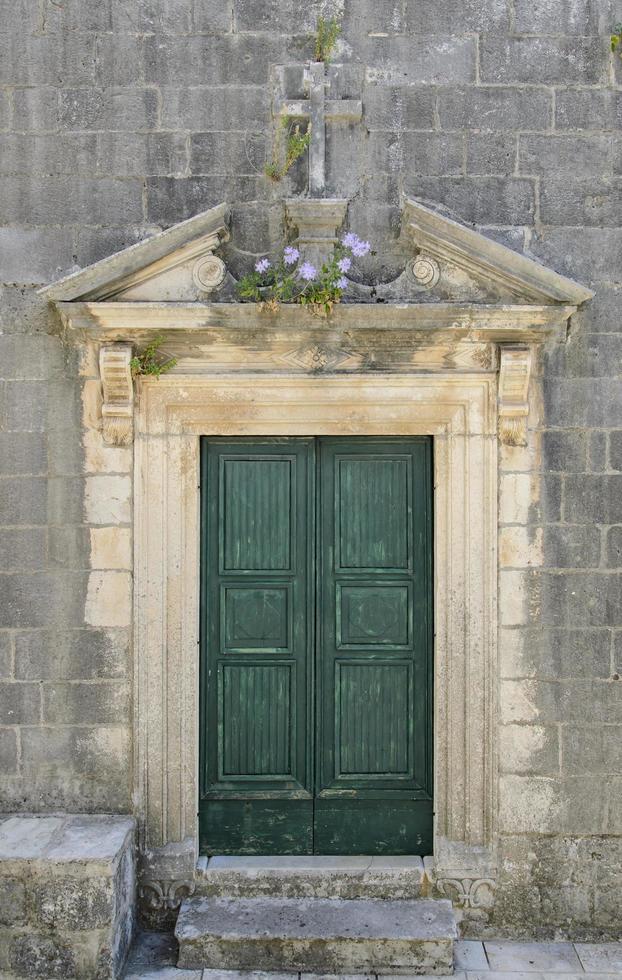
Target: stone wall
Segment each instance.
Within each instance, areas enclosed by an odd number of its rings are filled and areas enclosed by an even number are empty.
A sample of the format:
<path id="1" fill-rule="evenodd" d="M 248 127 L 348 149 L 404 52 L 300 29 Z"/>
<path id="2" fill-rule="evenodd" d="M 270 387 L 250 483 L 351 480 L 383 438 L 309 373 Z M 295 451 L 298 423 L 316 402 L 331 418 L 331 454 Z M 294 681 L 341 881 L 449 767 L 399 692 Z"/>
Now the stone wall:
<path id="1" fill-rule="evenodd" d="M 343 37 L 332 74 L 333 95 L 363 96 L 364 125 L 334 125 L 329 132 L 328 192 L 351 197 L 350 226 L 372 239 L 378 253 L 365 271 L 371 277 L 390 275 L 402 256 L 395 243 L 401 190 L 443 206 L 452 215 L 594 287 L 595 299 L 572 322 L 567 344 L 542 360 L 544 403 L 533 412 L 531 453 L 509 452 L 502 458 L 500 815 L 502 872 L 498 898 L 498 925 L 615 931 L 620 898 L 622 811 L 621 551 L 622 547 L 621 221 L 622 211 L 622 62 L 610 54 L 608 34 L 622 15 L 621 0 L 350 0 L 336 5 L 288 0 L 20 0 L 0 3 L 0 279 L 2 290 L 0 353 L 0 781 L 3 809 L 128 811 L 131 807 L 129 580 L 129 459 L 97 454 L 88 438 L 96 386 L 94 365 L 61 345 L 57 327 L 33 288 L 225 199 L 233 205 L 233 241 L 228 259 L 235 272 L 281 238 L 282 198 L 303 188 L 303 165 L 276 188 L 260 175 L 271 148 L 270 65 L 309 58 L 317 12 L 342 15 Z M 126 524 L 128 550 L 111 555 L 106 528 Z M 107 588 L 121 597 L 116 616 L 102 621 L 98 599 Z M 530 567 L 514 568 L 513 540 L 529 543 Z"/>

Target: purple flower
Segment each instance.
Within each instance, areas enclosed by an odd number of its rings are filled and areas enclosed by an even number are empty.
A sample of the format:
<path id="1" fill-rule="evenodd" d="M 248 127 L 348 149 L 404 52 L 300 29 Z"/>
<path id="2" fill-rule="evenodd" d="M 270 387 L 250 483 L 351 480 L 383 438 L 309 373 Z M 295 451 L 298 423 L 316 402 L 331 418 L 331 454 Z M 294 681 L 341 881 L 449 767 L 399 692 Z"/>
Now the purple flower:
<path id="1" fill-rule="evenodd" d="M 352 232 L 349 232 L 343 237 L 342 242 L 343 246 L 351 250 L 360 240 L 356 234 Z"/>
<path id="2" fill-rule="evenodd" d="M 316 276 L 317 272 L 315 268 L 312 264 L 308 262 L 304 262 L 298 271 L 299 278 L 309 281 L 313 280 Z"/>
<path id="3" fill-rule="evenodd" d="M 371 246 L 368 241 L 363 241 L 359 239 L 351 248 L 353 255 L 357 257 L 362 257 L 366 255 L 370 252 Z"/>
<path id="4" fill-rule="evenodd" d="M 292 265 L 296 263 L 300 256 L 299 250 L 293 246 L 287 246 L 284 250 L 284 261 L 286 265 Z"/>
<path id="5" fill-rule="evenodd" d="M 337 289 L 343 290 L 347 289 L 349 284 L 348 280 L 345 276 L 338 279 L 335 284 Z"/>
<path id="6" fill-rule="evenodd" d="M 264 258 L 257 261 L 255 265 L 255 269 L 257 273 L 263 274 L 268 271 L 271 265 L 269 259 Z"/>
<path id="7" fill-rule="evenodd" d="M 346 256 L 341 259 L 338 263 L 339 272 L 346 273 L 350 270 L 351 266 L 351 259 Z"/>

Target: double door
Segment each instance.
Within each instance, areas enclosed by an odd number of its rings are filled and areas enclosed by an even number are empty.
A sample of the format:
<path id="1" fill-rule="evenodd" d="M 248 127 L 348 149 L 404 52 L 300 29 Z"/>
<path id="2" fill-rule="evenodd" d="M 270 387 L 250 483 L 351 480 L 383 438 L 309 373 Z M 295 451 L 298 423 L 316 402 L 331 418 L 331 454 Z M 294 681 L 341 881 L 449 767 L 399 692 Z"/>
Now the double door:
<path id="1" fill-rule="evenodd" d="M 432 514 L 431 440 L 424 438 L 205 438 L 202 443 L 200 844 L 203 854 L 430 854 L 432 831 Z"/>

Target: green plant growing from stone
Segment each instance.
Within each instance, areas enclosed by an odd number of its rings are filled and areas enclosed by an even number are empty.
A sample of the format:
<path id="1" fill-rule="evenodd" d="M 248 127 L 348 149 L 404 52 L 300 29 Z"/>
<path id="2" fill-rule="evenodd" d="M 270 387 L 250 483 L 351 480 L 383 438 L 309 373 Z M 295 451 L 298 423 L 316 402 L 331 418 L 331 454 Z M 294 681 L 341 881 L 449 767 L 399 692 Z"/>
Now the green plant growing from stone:
<path id="1" fill-rule="evenodd" d="M 281 303 L 292 303 L 307 307 L 315 315 L 327 318 L 331 313 L 335 304 L 340 302 L 350 283 L 346 275 L 351 268 L 353 257 L 364 257 L 370 253 L 370 242 L 362 241 L 355 233 L 346 234 L 334 250 L 334 254 L 318 269 L 308 261 L 299 262 L 301 255 L 296 246 L 286 246 L 277 262 L 273 263 L 265 256 L 255 263 L 254 271 L 241 278 L 236 287 L 241 298 L 259 303 L 262 309 L 276 313 Z"/>
<path id="2" fill-rule="evenodd" d="M 615 53 L 622 43 L 622 23 L 617 23 L 614 28 L 614 31 L 611 35 L 610 42 L 611 40 L 611 51 Z M 622 58 L 622 47 L 620 51 L 620 55 Z"/>
<path id="3" fill-rule="evenodd" d="M 130 367 L 133 378 L 144 376 L 159 377 L 163 374 L 171 370 L 177 363 L 177 358 L 167 358 L 160 349 L 164 341 L 163 336 L 157 336 L 141 351 L 131 358 L 130 363 Z"/>
<path id="4" fill-rule="evenodd" d="M 307 150 L 310 144 L 311 136 L 311 127 L 310 123 L 305 132 L 301 132 L 300 124 L 294 123 L 291 117 L 285 117 L 281 124 L 287 131 L 284 160 L 282 164 L 275 158 L 264 167 L 264 175 L 277 184 L 287 174 L 294 164 Z"/>
<path id="5" fill-rule="evenodd" d="M 341 26 L 339 22 L 336 18 L 326 19 L 322 16 L 319 16 L 317 24 L 315 40 L 314 61 L 328 64 L 336 46 L 337 40 L 341 31 Z"/>

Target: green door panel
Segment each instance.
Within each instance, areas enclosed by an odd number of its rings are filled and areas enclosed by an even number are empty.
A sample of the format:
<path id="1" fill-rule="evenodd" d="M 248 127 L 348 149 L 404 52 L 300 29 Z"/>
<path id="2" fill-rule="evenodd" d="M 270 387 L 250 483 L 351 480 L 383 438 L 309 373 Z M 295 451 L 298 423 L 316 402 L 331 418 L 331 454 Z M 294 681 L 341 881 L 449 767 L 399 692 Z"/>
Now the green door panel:
<path id="1" fill-rule="evenodd" d="M 202 444 L 202 529 L 201 680 L 202 684 L 200 845 L 204 853 L 307 853 L 312 845 L 313 794 L 311 718 L 313 653 L 312 570 L 314 539 L 314 440 L 208 440 Z"/>
<path id="2" fill-rule="evenodd" d="M 426 438 L 202 439 L 202 476 L 200 844 L 203 853 L 430 854 L 432 834 L 432 529 L 431 440 Z"/>
<path id="3" fill-rule="evenodd" d="M 431 716 L 431 444 L 429 439 L 365 439 L 320 439 L 318 594 L 317 630 L 316 785 L 315 849 L 324 853 L 419 853 L 430 845 L 432 822 Z"/>

